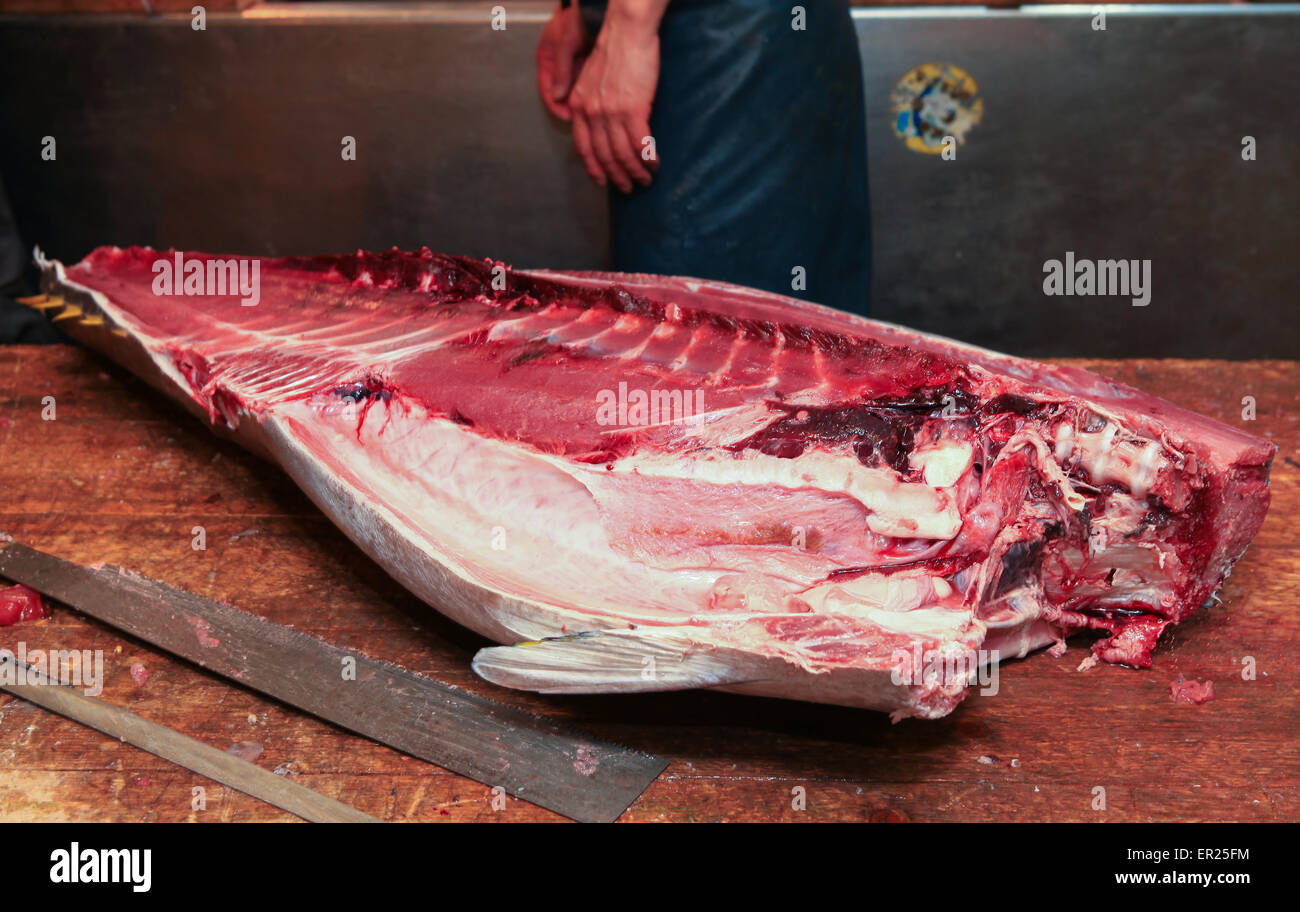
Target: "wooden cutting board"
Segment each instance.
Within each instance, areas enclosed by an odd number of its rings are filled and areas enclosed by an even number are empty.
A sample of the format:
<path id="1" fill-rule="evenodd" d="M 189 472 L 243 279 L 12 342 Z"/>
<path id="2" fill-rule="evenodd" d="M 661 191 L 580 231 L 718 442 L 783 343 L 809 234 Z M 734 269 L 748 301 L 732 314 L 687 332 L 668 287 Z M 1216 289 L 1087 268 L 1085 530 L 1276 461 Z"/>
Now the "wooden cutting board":
<path id="1" fill-rule="evenodd" d="M 626 696 L 554 697 L 506 691 L 475 678 L 468 661 L 485 640 L 446 621 L 406 592 L 345 539 L 278 470 L 226 443 L 142 383 L 76 347 L 0 347 L 0 528 L 27 544 L 82 563 L 113 562 L 480 693 L 564 720 L 595 735 L 670 758 L 670 767 L 624 816 L 624 820 L 1295 820 L 1300 818 L 1300 611 L 1300 547 L 1292 520 L 1300 504 L 1300 364 L 1295 362 L 1083 361 L 1077 363 L 1271 439 L 1281 447 L 1273 468 L 1273 504 L 1265 526 L 1214 605 L 1167 636 L 1148 671 L 1102 666 L 1079 673 L 1087 641 L 1075 640 L 1061 659 L 1041 653 L 1002 665 L 997 696 L 971 695 L 950 718 L 891 725 L 881 714 L 705 692 Z M 0 630 L 0 647 L 104 650 L 104 699 L 255 762 L 380 818 L 395 820 L 559 819 L 522 801 L 495 810 L 488 788 L 303 716 L 57 607 L 52 619 Z M 6 695 L 0 695 L 0 820 L 293 820 L 286 813 Z M 1180 677 L 1213 680 L 1217 698 L 1200 707 L 1172 701 L 1169 686 Z M 1245 396 L 1255 397 L 1256 420 L 1241 418 Z"/>

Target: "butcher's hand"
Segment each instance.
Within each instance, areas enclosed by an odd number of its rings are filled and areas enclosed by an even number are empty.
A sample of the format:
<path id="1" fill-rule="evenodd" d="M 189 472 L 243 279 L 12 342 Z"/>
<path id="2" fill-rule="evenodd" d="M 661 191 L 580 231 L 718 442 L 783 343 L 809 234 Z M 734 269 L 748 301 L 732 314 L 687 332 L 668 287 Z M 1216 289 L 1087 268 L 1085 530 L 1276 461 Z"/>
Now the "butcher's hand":
<path id="1" fill-rule="evenodd" d="M 575 145 L 592 179 L 601 186 L 611 183 L 625 193 L 631 192 L 635 182 L 648 186 L 658 165 L 657 150 L 649 129 L 649 117 L 659 75 L 659 48 L 658 29 L 668 0 L 610 0 L 602 28 L 565 98 L 556 102 L 556 113 L 572 120 Z M 572 8 L 558 10 L 547 27 L 548 32 L 554 27 L 554 37 L 543 36 L 542 44 L 568 47 L 573 26 L 563 24 L 576 14 L 576 2 Z M 560 91 L 563 73 L 554 68 L 544 77 L 539 46 L 539 82 L 550 86 L 553 96 Z"/>
<path id="2" fill-rule="evenodd" d="M 567 8 L 558 7 L 543 29 L 536 53 L 538 89 L 544 104 L 551 113 L 565 121 L 571 120 L 572 114 L 568 101 L 574 82 L 591 47 L 591 42 L 576 1 Z"/>

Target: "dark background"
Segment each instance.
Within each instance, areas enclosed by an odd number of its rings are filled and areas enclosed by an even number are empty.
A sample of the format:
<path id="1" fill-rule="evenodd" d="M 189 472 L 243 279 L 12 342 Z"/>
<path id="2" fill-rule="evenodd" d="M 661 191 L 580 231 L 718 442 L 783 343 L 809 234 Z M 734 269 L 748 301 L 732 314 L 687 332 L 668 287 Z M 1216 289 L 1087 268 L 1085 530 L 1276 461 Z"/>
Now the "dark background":
<path id="1" fill-rule="evenodd" d="M 1089 11 L 857 10 L 868 112 L 875 257 L 873 316 L 1015 353 L 1042 356 L 1300 357 L 1294 288 L 1300 236 L 1300 120 L 1293 108 L 1300 84 L 1300 6 L 1190 7 L 1108 15 L 1106 31 L 1093 31 Z M 319 253 L 399 245 L 498 257 L 521 267 L 588 268 L 608 265 L 605 199 L 586 179 L 565 131 L 549 119 L 534 95 L 533 49 L 550 4 L 511 3 L 507 30 L 490 29 L 486 3 L 450 8 L 321 8 L 309 15 L 256 6 L 243 15 L 211 13 L 206 32 L 193 31 L 188 16 L 0 17 L 0 170 L 22 240 L 21 255 L 0 256 L 0 287 L 19 290 L 13 271 L 37 243 L 52 257 L 74 261 L 99 244 L 145 244 L 248 254 Z M 892 132 L 889 93 L 908 69 L 925 62 L 954 62 L 977 80 L 986 113 L 952 162 L 910 151 Z M 1042 294 L 1043 263 L 1069 250 L 1081 258 L 1151 259 L 1154 291 L 1150 306 L 1136 309 L 1123 297 L 1051 298 Z M 344 134 L 358 138 L 358 161 L 345 163 L 338 154 Z M 58 161 L 41 161 L 40 142 L 48 134 L 58 139 Z M 1240 159 L 1244 135 L 1257 138 L 1258 160 Z"/>

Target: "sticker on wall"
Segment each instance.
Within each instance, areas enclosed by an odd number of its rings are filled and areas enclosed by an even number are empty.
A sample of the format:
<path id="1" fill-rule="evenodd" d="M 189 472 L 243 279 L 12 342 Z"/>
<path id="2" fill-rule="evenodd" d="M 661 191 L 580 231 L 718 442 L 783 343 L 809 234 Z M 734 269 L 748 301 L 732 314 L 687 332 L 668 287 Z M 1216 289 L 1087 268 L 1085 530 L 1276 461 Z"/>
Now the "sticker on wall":
<path id="1" fill-rule="evenodd" d="M 978 96 L 978 85 L 965 71 L 951 64 L 927 63 L 912 69 L 899 80 L 891 99 L 895 131 L 912 150 L 928 154 L 937 154 L 942 151 L 945 136 L 952 136 L 958 144 L 964 143 L 966 135 L 983 117 L 983 101 Z"/>

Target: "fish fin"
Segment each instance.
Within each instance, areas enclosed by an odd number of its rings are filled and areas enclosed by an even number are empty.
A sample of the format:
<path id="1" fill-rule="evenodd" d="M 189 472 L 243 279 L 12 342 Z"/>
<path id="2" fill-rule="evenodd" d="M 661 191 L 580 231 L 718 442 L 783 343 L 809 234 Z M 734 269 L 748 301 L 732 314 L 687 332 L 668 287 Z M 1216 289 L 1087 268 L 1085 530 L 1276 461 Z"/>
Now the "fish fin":
<path id="1" fill-rule="evenodd" d="M 473 661 L 474 671 L 487 681 L 510 688 L 547 693 L 648 692 L 719 686 L 749 679 L 741 667 L 714 648 L 700 645 L 681 633 L 641 633 L 633 631 L 594 631 L 479 650 Z"/>
<path id="2" fill-rule="evenodd" d="M 44 311 L 63 306 L 64 302 L 63 298 L 56 296 L 51 296 L 42 294 L 30 297 L 25 297 L 14 299 L 26 306 L 40 311 Z"/>
<path id="3" fill-rule="evenodd" d="M 81 316 L 83 312 L 82 308 L 75 304 L 69 304 L 66 309 L 52 319 L 52 322 L 57 322 L 61 320 L 70 319 Z"/>

